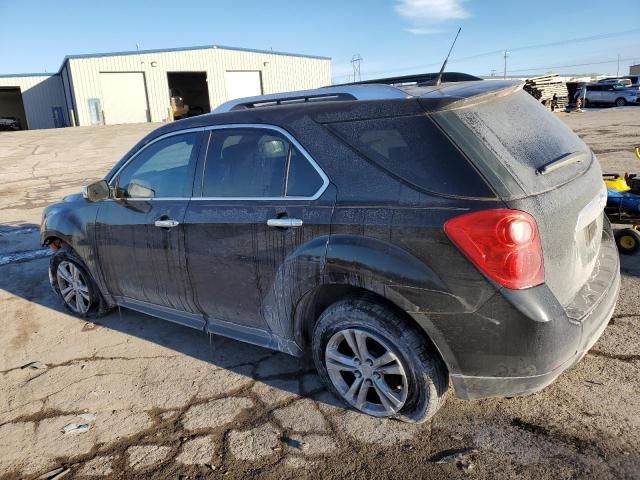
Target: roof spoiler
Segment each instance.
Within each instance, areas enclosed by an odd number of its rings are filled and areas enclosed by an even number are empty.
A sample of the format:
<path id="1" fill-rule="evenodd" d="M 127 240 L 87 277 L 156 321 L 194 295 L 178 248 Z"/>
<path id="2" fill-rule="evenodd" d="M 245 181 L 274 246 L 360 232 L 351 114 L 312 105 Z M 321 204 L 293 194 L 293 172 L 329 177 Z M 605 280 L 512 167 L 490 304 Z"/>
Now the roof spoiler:
<path id="1" fill-rule="evenodd" d="M 363 81 L 346 83 L 333 86 L 354 85 L 377 84 L 395 85 L 404 84 L 434 85 L 438 78 L 440 72 L 436 72 L 432 73 L 426 73 L 402 76 L 388 77 L 387 78 L 373 79 Z M 441 82 L 447 83 L 450 82 L 461 82 L 482 80 L 484 79 L 469 74 L 458 72 L 443 72 L 441 79 Z"/>
<path id="2" fill-rule="evenodd" d="M 501 97 L 508 96 L 522 89 L 525 82 L 510 80 L 486 80 L 488 81 L 470 83 L 450 84 L 441 88 L 428 91 L 418 97 L 420 102 L 427 111 L 453 109 L 463 107 Z"/>

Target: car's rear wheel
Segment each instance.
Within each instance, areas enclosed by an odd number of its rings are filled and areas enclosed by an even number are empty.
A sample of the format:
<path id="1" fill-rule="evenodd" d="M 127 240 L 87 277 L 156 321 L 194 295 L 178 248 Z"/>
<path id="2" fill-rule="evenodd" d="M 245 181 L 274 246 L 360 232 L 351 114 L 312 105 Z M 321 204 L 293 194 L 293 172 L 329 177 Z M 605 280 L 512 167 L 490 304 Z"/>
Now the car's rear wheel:
<path id="1" fill-rule="evenodd" d="M 52 288 L 62 301 L 66 309 L 75 315 L 83 318 L 100 316 L 106 312 L 103 300 L 97 286 L 81 260 L 75 252 L 68 245 L 64 245 L 51 256 L 49 274 Z"/>
<path id="2" fill-rule="evenodd" d="M 621 254 L 633 254 L 637 252 L 640 248 L 640 232 L 632 228 L 625 228 L 625 229 L 617 231 L 614 236 L 615 236 L 616 243 Z"/>
<path id="3" fill-rule="evenodd" d="M 616 98 L 615 104 L 617 107 L 621 107 L 626 105 L 627 102 L 626 101 L 624 98 L 618 98 L 617 100 Z"/>
<path id="4" fill-rule="evenodd" d="M 323 312 L 314 328 L 312 344 L 314 361 L 321 377 L 334 394 L 359 411 L 376 417 L 389 417 L 412 423 L 423 422 L 432 417 L 443 404 L 448 384 L 448 374 L 445 366 L 438 354 L 423 333 L 393 310 L 365 299 L 350 298 L 336 303 Z"/>

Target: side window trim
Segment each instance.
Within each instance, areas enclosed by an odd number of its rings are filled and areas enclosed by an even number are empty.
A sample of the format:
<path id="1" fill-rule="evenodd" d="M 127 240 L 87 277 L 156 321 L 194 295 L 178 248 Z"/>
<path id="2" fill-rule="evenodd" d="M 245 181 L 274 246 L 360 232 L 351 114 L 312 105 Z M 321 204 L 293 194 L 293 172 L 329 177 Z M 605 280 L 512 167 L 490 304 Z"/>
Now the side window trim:
<path id="1" fill-rule="evenodd" d="M 307 197 L 301 196 L 255 197 L 202 197 L 203 188 L 202 183 L 206 166 L 206 155 L 212 135 L 205 135 L 199 140 L 205 144 L 198 149 L 198 158 L 196 162 L 196 170 L 194 176 L 194 189 L 191 197 L 178 197 L 144 198 L 145 201 L 180 200 L 197 200 L 242 201 L 269 201 L 276 200 L 299 201 L 310 201 L 318 199 L 326 190 L 330 182 L 328 177 L 311 156 L 289 132 L 278 126 L 267 124 L 223 124 L 179 130 L 162 135 L 145 144 L 128 158 L 126 162 L 108 179 L 109 186 L 114 186 L 122 170 L 147 148 L 157 142 L 166 138 L 177 135 L 194 132 L 210 132 L 215 130 L 243 128 L 271 130 L 282 134 L 302 155 L 311 165 L 321 178 L 323 183 L 315 194 Z M 200 185 L 195 184 L 199 179 Z"/>
<path id="2" fill-rule="evenodd" d="M 286 166 L 284 182 L 284 197 L 286 198 L 287 196 L 288 188 L 291 163 L 293 148 L 294 148 L 293 144 L 290 144 L 287 153 Z"/>

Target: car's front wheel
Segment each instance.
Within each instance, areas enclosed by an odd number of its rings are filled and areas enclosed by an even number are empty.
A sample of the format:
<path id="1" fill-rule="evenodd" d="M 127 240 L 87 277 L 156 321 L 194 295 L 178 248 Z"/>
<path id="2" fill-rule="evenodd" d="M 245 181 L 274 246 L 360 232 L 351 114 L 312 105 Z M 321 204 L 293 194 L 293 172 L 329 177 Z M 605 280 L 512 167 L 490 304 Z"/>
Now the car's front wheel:
<path id="1" fill-rule="evenodd" d="M 626 101 L 624 98 L 618 98 L 617 100 L 616 98 L 615 104 L 617 107 L 621 107 L 626 105 L 627 102 Z"/>
<path id="2" fill-rule="evenodd" d="M 51 256 L 49 271 L 51 286 L 63 303 L 66 309 L 76 315 L 84 318 L 92 316 L 98 316 L 104 313 L 103 302 L 98 288 L 79 257 L 68 245 L 64 245 Z"/>
<path id="3" fill-rule="evenodd" d="M 347 299 L 336 303 L 323 312 L 314 328 L 312 345 L 314 361 L 319 374 L 334 394 L 359 411 L 376 417 L 389 417 L 412 423 L 420 423 L 432 417 L 443 404 L 448 385 L 448 376 L 446 368 L 435 349 L 416 327 L 390 308 L 371 301 L 365 297 Z"/>

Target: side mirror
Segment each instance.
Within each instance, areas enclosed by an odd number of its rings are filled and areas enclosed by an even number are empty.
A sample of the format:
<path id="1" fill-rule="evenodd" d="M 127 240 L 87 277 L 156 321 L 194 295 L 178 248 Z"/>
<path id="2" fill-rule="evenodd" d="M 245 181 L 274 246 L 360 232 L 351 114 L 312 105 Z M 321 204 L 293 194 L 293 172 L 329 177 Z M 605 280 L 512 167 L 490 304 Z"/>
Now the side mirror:
<path id="1" fill-rule="evenodd" d="M 90 202 L 94 202 L 110 198 L 110 189 L 109 185 L 106 180 L 101 180 L 90 184 L 84 187 L 82 193 L 84 198 Z"/>

